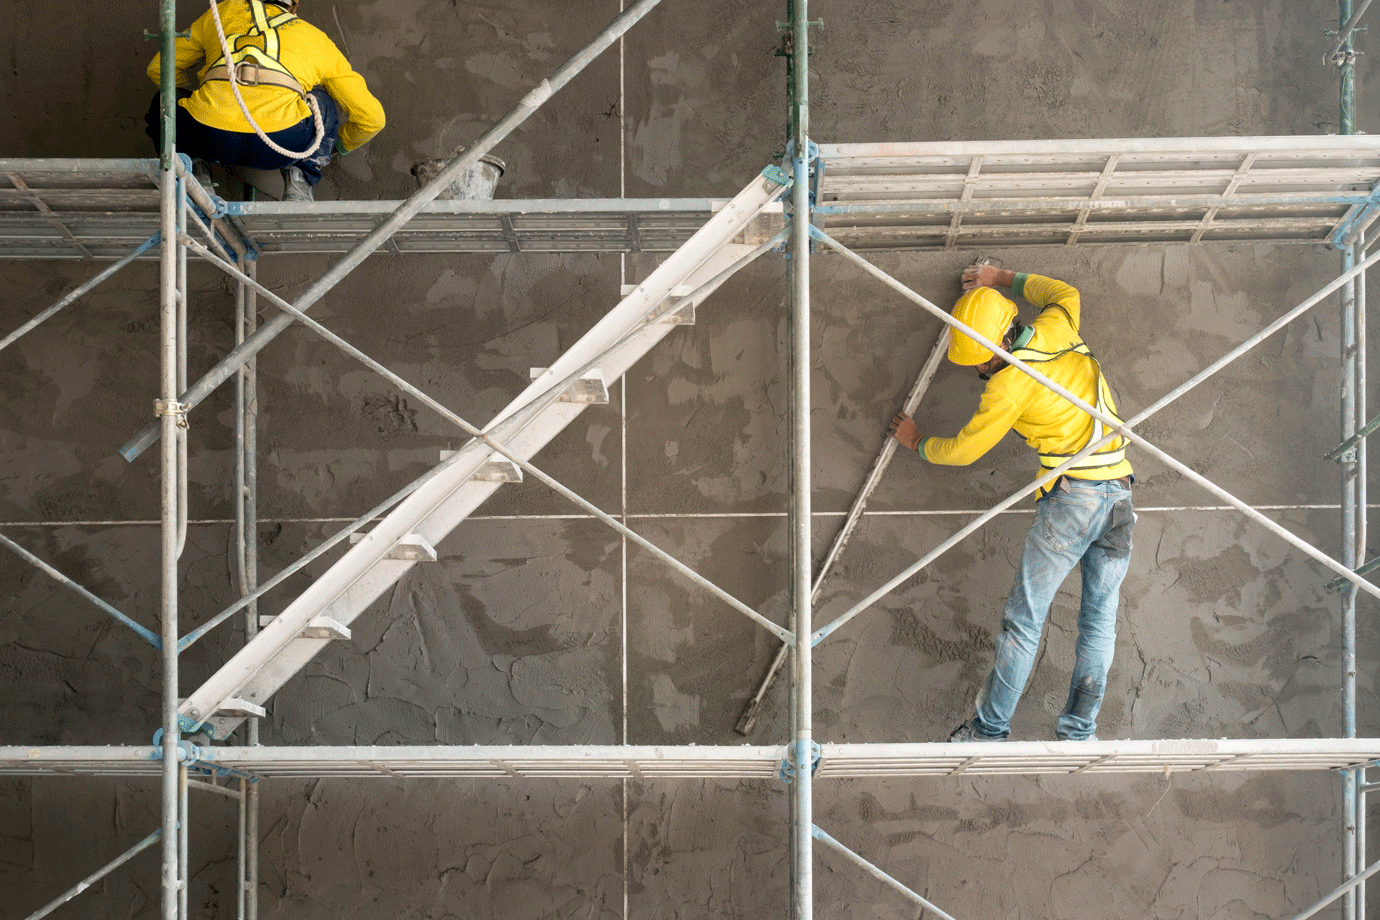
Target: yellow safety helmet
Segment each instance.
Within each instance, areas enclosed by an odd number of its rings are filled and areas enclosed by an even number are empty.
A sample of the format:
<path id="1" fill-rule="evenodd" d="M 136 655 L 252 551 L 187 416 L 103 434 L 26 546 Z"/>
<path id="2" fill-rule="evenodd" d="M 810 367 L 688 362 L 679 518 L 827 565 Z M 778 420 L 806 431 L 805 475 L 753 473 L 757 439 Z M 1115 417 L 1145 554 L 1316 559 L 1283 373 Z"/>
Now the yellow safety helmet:
<path id="1" fill-rule="evenodd" d="M 1004 335 L 1017 315 L 1016 304 L 991 287 L 977 287 L 964 293 L 955 304 L 952 312 L 954 317 L 994 343 L 1001 344 Z M 974 366 L 988 361 L 992 356 L 993 352 L 956 328 L 951 330 L 948 358 L 952 363 L 962 366 Z"/>

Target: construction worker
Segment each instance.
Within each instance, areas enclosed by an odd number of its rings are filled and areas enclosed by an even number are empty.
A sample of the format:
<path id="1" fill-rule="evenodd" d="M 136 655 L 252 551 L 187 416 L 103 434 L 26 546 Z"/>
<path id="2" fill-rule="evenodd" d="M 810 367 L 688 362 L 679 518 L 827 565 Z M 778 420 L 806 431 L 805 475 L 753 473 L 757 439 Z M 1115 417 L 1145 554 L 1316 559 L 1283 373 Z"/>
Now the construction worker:
<path id="1" fill-rule="evenodd" d="M 1067 701 L 1054 729 L 1060 740 L 1095 740 L 1096 720 L 1113 656 L 1119 589 L 1128 568 L 1134 520 L 1130 488 L 1135 476 L 1125 456 L 1126 440 L 1117 436 L 1039 490 L 1035 520 L 1026 538 L 1013 589 L 1007 600 L 992 671 L 977 695 L 975 715 L 952 732 L 949 741 L 1006 741 L 1010 723 L 1033 665 L 1044 623 L 1055 593 L 1075 566 L 1081 567 L 1082 587 L 1075 660 Z M 1094 407 L 1115 417 L 1115 405 L 1100 367 L 1080 338 L 1080 296 L 1076 289 L 1060 280 L 983 265 L 970 265 L 961 276 L 964 293 L 953 308 L 954 317 Z M 978 410 L 955 438 L 923 437 L 915 422 L 903 412 L 894 417 L 889 429 L 898 442 L 936 464 L 967 465 L 979 459 L 1013 428 L 1038 453 L 1042 473 L 1051 470 L 1108 433 L 1102 423 L 954 328 L 947 357 L 957 365 L 975 368 L 986 383 Z M 1017 322 L 1017 306 L 995 288 L 1007 287 L 1041 310 L 1030 326 Z"/>
<path id="2" fill-rule="evenodd" d="M 282 170 L 286 201 L 312 201 L 312 189 L 334 152 L 347 153 L 368 141 L 385 126 L 383 107 L 332 41 L 320 30 L 296 16 L 297 0 L 221 0 L 195 21 L 187 33 L 178 35 L 174 46 L 177 80 L 176 147 L 193 157 L 198 179 L 209 186 L 209 161 L 263 170 Z M 146 117 L 149 135 L 161 146 L 160 102 L 156 95 Z M 156 85 L 160 79 L 160 59 L 156 55 L 146 71 Z"/>

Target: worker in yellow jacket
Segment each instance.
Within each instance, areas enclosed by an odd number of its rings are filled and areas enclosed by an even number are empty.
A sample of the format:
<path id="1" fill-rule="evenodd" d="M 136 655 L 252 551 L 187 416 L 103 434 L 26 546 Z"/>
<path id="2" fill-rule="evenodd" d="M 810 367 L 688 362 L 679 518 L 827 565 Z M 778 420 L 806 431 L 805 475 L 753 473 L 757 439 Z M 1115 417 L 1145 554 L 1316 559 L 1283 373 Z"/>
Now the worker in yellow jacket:
<path id="1" fill-rule="evenodd" d="M 1120 587 L 1128 568 L 1134 520 L 1130 488 L 1134 478 L 1123 438 L 1117 435 L 1040 490 L 1035 521 L 1028 533 L 996 645 L 994 668 L 977 696 L 975 716 L 950 733 L 950 741 L 1001 741 L 1009 738 L 1009 725 L 1033 665 L 1044 624 L 1055 593 L 1074 566 L 1081 568 L 1082 588 L 1075 661 L 1067 702 L 1054 726 L 1061 740 L 1095 740 L 1096 720 L 1114 653 L 1116 613 Z M 1115 402 L 1099 365 L 1080 337 L 1081 300 L 1076 288 L 1055 279 L 983 265 L 971 265 L 962 273 L 963 294 L 954 307 L 954 317 L 1092 406 L 1116 419 Z M 955 365 L 974 367 L 986 384 L 977 412 L 955 437 L 923 437 L 913 419 L 900 412 L 889 426 L 897 441 L 938 465 L 967 465 L 979 459 L 1013 428 L 1038 454 L 1043 475 L 1109 434 L 1102 422 L 1015 367 L 965 333 L 953 329 L 948 356 Z M 1021 326 L 1016 305 L 995 289 L 1006 286 L 1041 310 L 1031 325 Z"/>
<path id="2" fill-rule="evenodd" d="M 282 169 L 285 185 L 285 200 L 311 201 L 312 189 L 334 152 L 346 153 L 364 144 L 384 127 L 384 109 L 336 46 L 322 31 L 296 16 L 297 0 L 220 0 L 175 39 L 177 97 L 176 148 L 198 160 L 267 170 Z M 147 116 L 149 135 L 161 146 L 160 102 L 156 96 Z M 156 55 L 146 71 L 156 85 L 160 81 L 162 61 Z M 208 167 L 198 177 L 209 179 Z"/>

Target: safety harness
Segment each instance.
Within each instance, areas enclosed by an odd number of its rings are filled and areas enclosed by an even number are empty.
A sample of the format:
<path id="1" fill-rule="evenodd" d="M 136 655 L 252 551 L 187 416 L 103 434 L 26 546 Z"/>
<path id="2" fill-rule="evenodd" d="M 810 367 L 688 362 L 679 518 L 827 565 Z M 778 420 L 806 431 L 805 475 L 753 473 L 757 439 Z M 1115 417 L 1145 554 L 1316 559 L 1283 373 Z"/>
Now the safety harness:
<path id="1" fill-rule="evenodd" d="M 306 94 L 301 84 L 279 60 L 280 50 L 278 28 L 297 17 L 289 11 L 269 18 L 263 0 L 248 0 L 253 18 L 253 26 L 248 32 L 231 34 L 225 37 L 232 54 L 227 65 L 224 53 L 202 78 L 203 83 L 218 80 L 231 82 L 233 67 L 233 82 L 246 86 L 273 85 L 288 88 L 305 98 Z"/>
<path id="2" fill-rule="evenodd" d="M 1097 379 L 1097 397 L 1095 405 L 1099 412 L 1110 416 L 1120 422 L 1121 418 L 1113 411 L 1110 390 L 1100 369 L 1100 365 L 1081 338 L 1063 349 L 1053 352 L 1046 352 L 1020 346 L 1011 348 L 1010 354 L 1027 364 L 1038 364 L 1051 362 L 1069 353 L 1074 353 L 1086 356 L 1093 364 Z M 1084 471 L 1115 466 L 1125 459 L 1125 438 L 1118 438 L 1102 448 L 1076 462 L 1071 468 Z M 1052 470 L 1069 460 L 1075 454 L 1039 453 L 1039 459 L 1043 469 Z M 1094 416 L 1094 428 L 1088 444 L 1100 440 L 1107 432 L 1101 420 Z"/>

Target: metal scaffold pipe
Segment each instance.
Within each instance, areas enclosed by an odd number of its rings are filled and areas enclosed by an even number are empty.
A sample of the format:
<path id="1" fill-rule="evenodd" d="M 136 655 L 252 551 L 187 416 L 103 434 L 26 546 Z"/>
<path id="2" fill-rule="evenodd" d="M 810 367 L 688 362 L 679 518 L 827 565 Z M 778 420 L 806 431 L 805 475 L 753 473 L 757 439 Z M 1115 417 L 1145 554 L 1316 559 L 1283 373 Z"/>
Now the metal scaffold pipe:
<path id="1" fill-rule="evenodd" d="M 792 277 L 790 305 L 790 361 L 792 380 L 790 413 L 791 447 L 790 480 L 791 502 L 789 527 L 791 552 L 794 647 L 793 665 L 793 781 L 792 918 L 806 920 L 813 917 L 813 826 L 812 633 L 811 447 L 810 404 L 810 226 L 808 66 L 809 46 L 807 0 L 794 0 L 789 4 L 792 54 L 792 205 L 790 246 Z"/>
<path id="2" fill-rule="evenodd" d="M 842 855 L 871 875 L 899 892 L 922 907 L 922 915 L 927 911 L 932 913 L 942 920 L 956 920 L 952 916 L 892 876 L 870 862 L 816 826 L 813 830 L 813 836 L 829 847 Z"/>
<path id="3" fill-rule="evenodd" d="M 1324 59 L 1330 63 L 1341 63 L 1353 54 L 1350 43 L 1351 36 L 1372 0 L 1363 0 L 1353 13 L 1348 15 L 1347 11 L 1350 7 L 1350 0 L 1346 0 L 1341 5 L 1342 12 L 1340 19 L 1344 24 L 1340 31 L 1332 48 Z"/>
<path id="4" fill-rule="evenodd" d="M 164 833 L 161 828 L 152 833 L 118 857 L 82 880 L 42 908 L 27 917 L 26 920 L 40 920 L 87 889 L 92 885 L 159 840 Z"/>
<path id="5" fill-rule="evenodd" d="M 3 535 L 0 535 L 0 544 L 9 549 L 60 583 L 66 586 L 135 632 L 147 641 L 155 648 L 161 648 L 161 640 L 159 636 L 135 621 L 82 586 Z"/>
<path id="6" fill-rule="evenodd" d="M 33 329 L 92 290 L 101 283 L 134 261 L 160 242 L 161 234 L 155 233 L 129 253 L 106 268 L 19 327 L 0 341 L 0 350 L 3 350 Z"/>
<path id="7" fill-rule="evenodd" d="M 548 78 L 531 91 L 503 118 L 481 136 L 428 183 L 410 197 L 309 287 L 293 304 L 298 310 L 306 311 L 392 236 L 464 172 L 497 145 L 655 6 L 661 0 L 640 0 L 621 14 L 593 40 Z M 295 321 L 294 314 L 283 312 L 269 319 L 209 372 L 182 395 L 181 400 L 190 410 L 226 380 L 242 365 Z M 132 461 L 160 437 L 158 426 L 148 426 L 120 449 L 126 460 Z"/>
<path id="8" fill-rule="evenodd" d="M 1344 441 L 1353 437 L 1363 419 L 1360 396 L 1366 386 L 1358 360 L 1360 346 L 1357 336 L 1360 308 L 1357 297 L 1360 276 L 1353 276 L 1341 290 L 1341 345 L 1342 385 L 1340 402 L 1341 434 Z M 1364 0 L 1361 9 L 1353 14 L 1353 0 L 1339 0 L 1340 35 L 1329 59 L 1339 65 L 1339 128 L 1341 135 L 1355 135 L 1355 57 L 1351 41 L 1352 32 L 1370 0 Z M 1341 465 L 1341 563 L 1353 571 L 1362 563 L 1363 544 L 1358 543 L 1358 519 L 1364 519 L 1365 508 L 1357 502 L 1362 495 L 1360 477 L 1364 465 L 1355 459 L 1364 454 L 1366 446 L 1363 441 Z M 1356 738 L 1357 674 L 1356 647 L 1356 623 L 1357 585 L 1343 586 L 1341 606 L 1341 651 L 1343 678 L 1343 737 Z M 1353 878 L 1363 865 L 1358 832 L 1362 796 L 1358 789 L 1363 780 L 1360 771 L 1342 771 L 1343 795 L 1343 878 Z M 1352 920 L 1364 914 L 1364 885 L 1346 891 L 1343 916 Z M 1341 254 L 1342 272 L 1350 271 L 1359 260 L 1356 245 L 1348 245 Z"/>
<path id="9" fill-rule="evenodd" d="M 164 244 L 160 251 L 160 308 L 161 374 L 157 410 L 163 439 L 161 485 L 162 755 L 161 774 L 162 822 L 162 920 L 176 920 L 179 914 L 179 893 L 185 874 L 180 863 L 178 807 L 179 802 L 178 713 L 179 670 L 178 665 L 177 551 L 179 514 L 177 413 L 178 295 L 178 247 L 173 244 L 176 235 L 178 183 L 175 167 L 175 69 L 165 64 L 174 60 L 175 0 L 162 0 L 160 23 L 161 84 L 162 145 L 160 160 L 160 230 Z"/>

